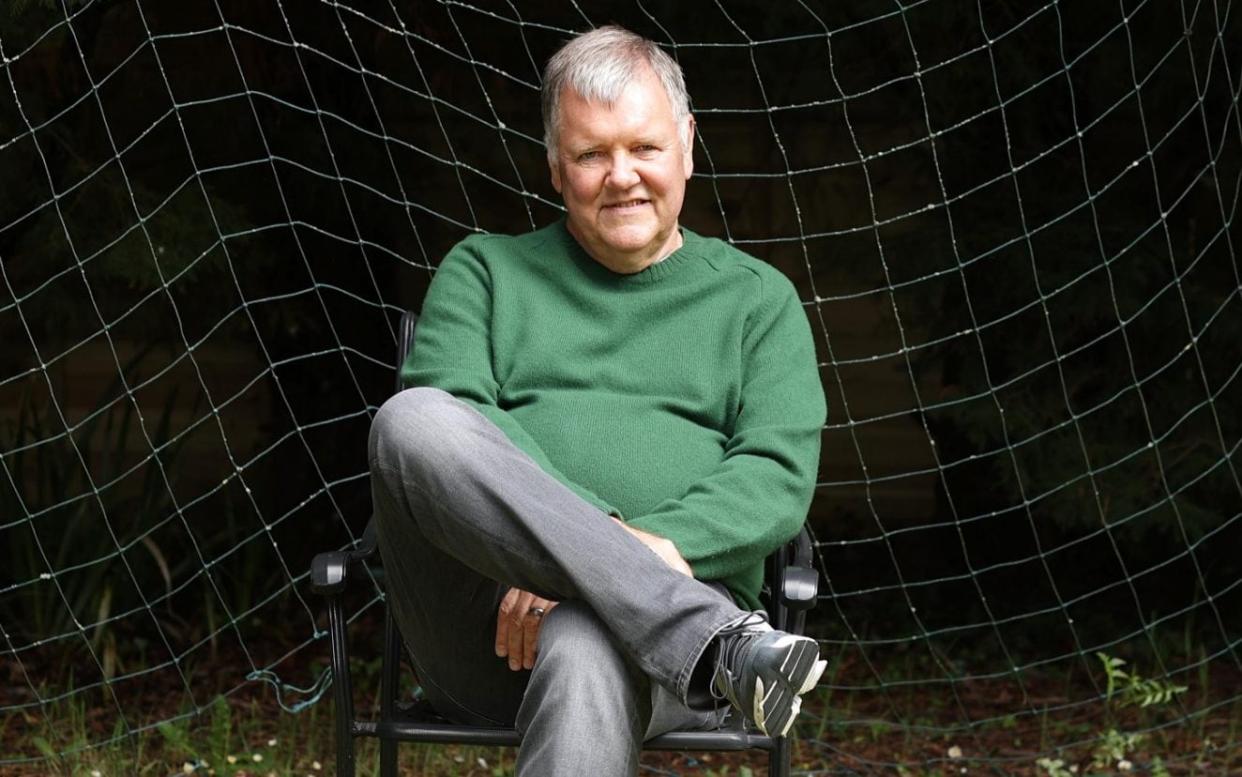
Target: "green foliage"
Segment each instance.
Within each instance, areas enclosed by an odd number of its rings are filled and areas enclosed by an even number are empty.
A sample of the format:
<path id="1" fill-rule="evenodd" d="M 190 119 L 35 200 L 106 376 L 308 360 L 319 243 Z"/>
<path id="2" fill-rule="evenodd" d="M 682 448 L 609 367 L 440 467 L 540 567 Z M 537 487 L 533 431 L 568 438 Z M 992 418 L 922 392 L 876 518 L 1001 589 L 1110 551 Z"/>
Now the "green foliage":
<path id="1" fill-rule="evenodd" d="M 185 754 L 192 754 L 195 750 L 191 742 L 188 726 L 189 722 L 187 717 L 159 723 L 157 729 L 165 741 L 166 746 L 176 753 Z"/>
<path id="2" fill-rule="evenodd" d="M 1141 678 L 1137 673 L 1128 673 L 1121 668 L 1127 663 L 1122 659 L 1098 652 L 1095 654 L 1103 666 L 1106 677 L 1106 701 L 1112 703 L 1115 697 L 1121 705 L 1136 705 L 1143 707 L 1168 704 L 1178 695 L 1187 691 L 1188 687 L 1165 680 Z"/>
<path id="3" fill-rule="evenodd" d="M 232 717 L 228 701 L 223 697 L 218 697 L 211 706 L 209 732 L 207 751 L 211 760 L 216 763 L 222 763 L 231 748 Z"/>
<path id="4" fill-rule="evenodd" d="M 1036 761 L 1037 766 L 1044 771 L 1047 777 L 1075 777 L 1075 772 L 1071 770 L 1061 758 L 1055 758 L 1043 757 Z"/>
<path id="5" fill-rule="evenodd" d="M 1104 735 L 1092 754 L 1092 767 L 1099 769 L 1107 768 L 1126 760 L 1128 755 L 1146 739 L 1142 734 L 1132 733 L 1123 734 L 1114 729 L 1109 729 Z"/>
<path id="6" fill-rule="evenodd" d="M 1133 706 L 1150 709 L 1168 704 L 1188 689 L 1165 680 L 1144 679 L 1136 672 L 1125 671 L 1126 661 L 1097 651 L 1096 655 L 1104 670 L 1106 686 L 1105 701 L 1109 708 L 1109 717 L 1113 719 L 1112 706 Z M 1127 771 L 1134 768 L 1138 750 L 1149 742 L 1149 734 L 1122 730 L 1113 725 L 1097 735 L 1095 744 L 1090 753 L 1086 774 L 1097 774 L 1104 770 Z M 1046 777 L 1070 777 L 1078 773 L 1080 765 L 1061 757 L 1044 756 L 1038 759 L 1036 765 Z M 1148 767 L 1152 775 L 1168 775 L 1163 759 L 1157 756 L 1152 759 Z M 1044 731 L 1045 737 L 1058 737 L 1073 733 L 1076 737 L 1090 732 L 1090 727 L 1083 725 L 1084 731 L 1063 730 L 1058 732 Z M 1046 739 L 1041 747 L 1050 747 L 1054 742 Z"/>
<path id="7" fill-rule="evenodd" d="M 39 752 L 51 761 L 58 759 L 58 755 L 55 749 L 44 737 L 39 736 L 35 736 L 30 739 Z"/>

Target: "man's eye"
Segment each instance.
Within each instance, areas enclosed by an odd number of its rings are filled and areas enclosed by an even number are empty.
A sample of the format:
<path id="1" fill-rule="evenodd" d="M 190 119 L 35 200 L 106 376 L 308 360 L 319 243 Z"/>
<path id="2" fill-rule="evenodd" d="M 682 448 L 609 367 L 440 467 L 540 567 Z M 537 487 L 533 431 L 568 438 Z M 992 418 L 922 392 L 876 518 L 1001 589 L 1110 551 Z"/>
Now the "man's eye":
<path id="1" fill-rule="evenodd" d="M 653 145 L 647 144 L 638 146 L 634 149 L 635 153 L 644 154 L 650 154 L 658 151 L 658 148 Z"/>
<path id="2" fill-rule="evenodd" d="M 578 156 L 578 161 L 582 162 L 596 160 L 601 154 L 597 151 L 589 151 L 583 153 Z"/>

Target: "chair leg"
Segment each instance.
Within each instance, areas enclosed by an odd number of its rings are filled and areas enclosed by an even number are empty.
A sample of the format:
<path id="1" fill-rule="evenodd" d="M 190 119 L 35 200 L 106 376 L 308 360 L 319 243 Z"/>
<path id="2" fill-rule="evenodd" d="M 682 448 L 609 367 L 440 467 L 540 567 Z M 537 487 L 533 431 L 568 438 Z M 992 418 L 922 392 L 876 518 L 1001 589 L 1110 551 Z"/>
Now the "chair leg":
<path id="1" fill-rule="evenodd" d="M 401 639 L 391 609 L 385 605 L 386 614 L 385 623 L 384 652 L 381 672 L 380 705 L 381 720 L 391 721 L 395 718 L 397 689 L 399 682 L 401 647 Z M 380 738 L 380 777 L 397 777 L 397 740 Z"/>
<path id="2" fill-rule="evenodd" d="M 398 742 L 392 739 L 382 738 L 380 741 L 380 777 L 397 777 L 397 748 Z"/>
<path id="3" fill-rule="evenodd" d="M 786 737 L 781 737 L 776 741 L 775 746 L 770 753 L 769 760 L 769 777 L 789 777 L 791 770 L 791 741 Z"/>
<path id="4" fill-rule="evenodd" d="M 352 731 L 353 716 L 352 693 L 348 663 L 348 646 L 345 633 L 346 621 L 340 596 L 333 596 L 328 600 L 329 630 L 332 650 L 333 680 L 335 694 L 336 766 L 337 777 L 355 777 L 354 745 Z"/>

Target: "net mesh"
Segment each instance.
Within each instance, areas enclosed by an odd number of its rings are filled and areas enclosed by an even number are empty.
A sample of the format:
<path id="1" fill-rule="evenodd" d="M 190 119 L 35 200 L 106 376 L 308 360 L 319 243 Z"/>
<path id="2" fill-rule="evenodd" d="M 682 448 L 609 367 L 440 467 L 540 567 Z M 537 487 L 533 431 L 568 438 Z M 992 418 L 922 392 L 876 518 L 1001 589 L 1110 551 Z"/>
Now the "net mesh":
<path id="1" fill-rule="evenodd" d="M 60 753 L 99 746 L 207 708 L 218 695 L 266 682 L 292 710 L 324 689 L 325 632 L 304 574 L 313 553 L 355 542 L 369 512 L 363 444 L 370 418 L 391 387 L 397 316 L 417 306 L 443 252 L 471 231 L 524 232 L 562 214 L 547 177 L 536 101 L 542 63 L 572 32 L 616 21 L 665 45 L 687 71 L 699 141 L 683 224 L 728 240 L 780 268 L 797 284 L 816 335 L 830 411 L 812 520 L 822 581 L 814 629 L 832 660 L 818 720 L 802 733 L 804 749 L 846 769 L 975 765 L 1005 770 L 1098 744 L 1124 679 L 1105 662 L 1124 654 L 1139 693 L 1184 686 L 1132 729 L 1147 734 L 1188 729 L 1230 759 L 1239 706 L 1239 372 L 1242 368 L 1242 285 L 1233 223 L 1242 184 L 1241 35 L 1231 2 L 822 3 L 488 2 L 91 2 L 13 4 L 0 26 L 0 465 L 0 545 L 10 557 L 0 577 L 0 712 L 17 732 L 49 727 L 73 703 L 99 711 L 89 742 L 51 743 Z M 896 758 L 890 743 L 917 733 L 964 749 Z M 1032 734 L 1052 713 L 1079 724 L 1057 742 Z M 39 763 L 48 756 L 26 738 L 0 764 Z M 374 585 L 351 608 L 364 619 L 380 598 Z M 1013 746 L 995 747 L 992 730 L 1015 731 Z"/>

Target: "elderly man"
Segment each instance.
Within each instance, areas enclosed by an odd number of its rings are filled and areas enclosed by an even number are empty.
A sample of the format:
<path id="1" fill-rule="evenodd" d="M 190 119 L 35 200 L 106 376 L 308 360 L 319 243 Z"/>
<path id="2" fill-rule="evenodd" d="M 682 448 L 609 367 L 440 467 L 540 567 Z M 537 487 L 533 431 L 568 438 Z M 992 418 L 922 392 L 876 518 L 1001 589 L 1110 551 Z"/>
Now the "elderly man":
<path id="1" fill-rule="evenodd" d="M 679 66 L 652 42 L 611 26 L 576 37 L 550 60 L 543 84 L 543 112 L 552 185 L 563 196 L 567 217 L 530 235 L 469 237 L 446 255 L 426 295 L 414 349 L 402 372 L 414 387 L 391 398 L 375 417 L 369 445 L 375 507 L 392 606 L 426 694 L 442 715 L 463 721 L 517 726 L 523 735 L 517 771 L 525 775 L 635 774 L 642 739 L 671 729 L 716 726 L 728 702 L 769 734 L 784 735 L 823 669 L 814 640 L 772 630 L 756 612 L 764 557 L 797 532 L 812 496 L 825 411 L 810 328 L 791 282 L 768 265 L 677 224 L 692 164 L 693 123 Z"/>

